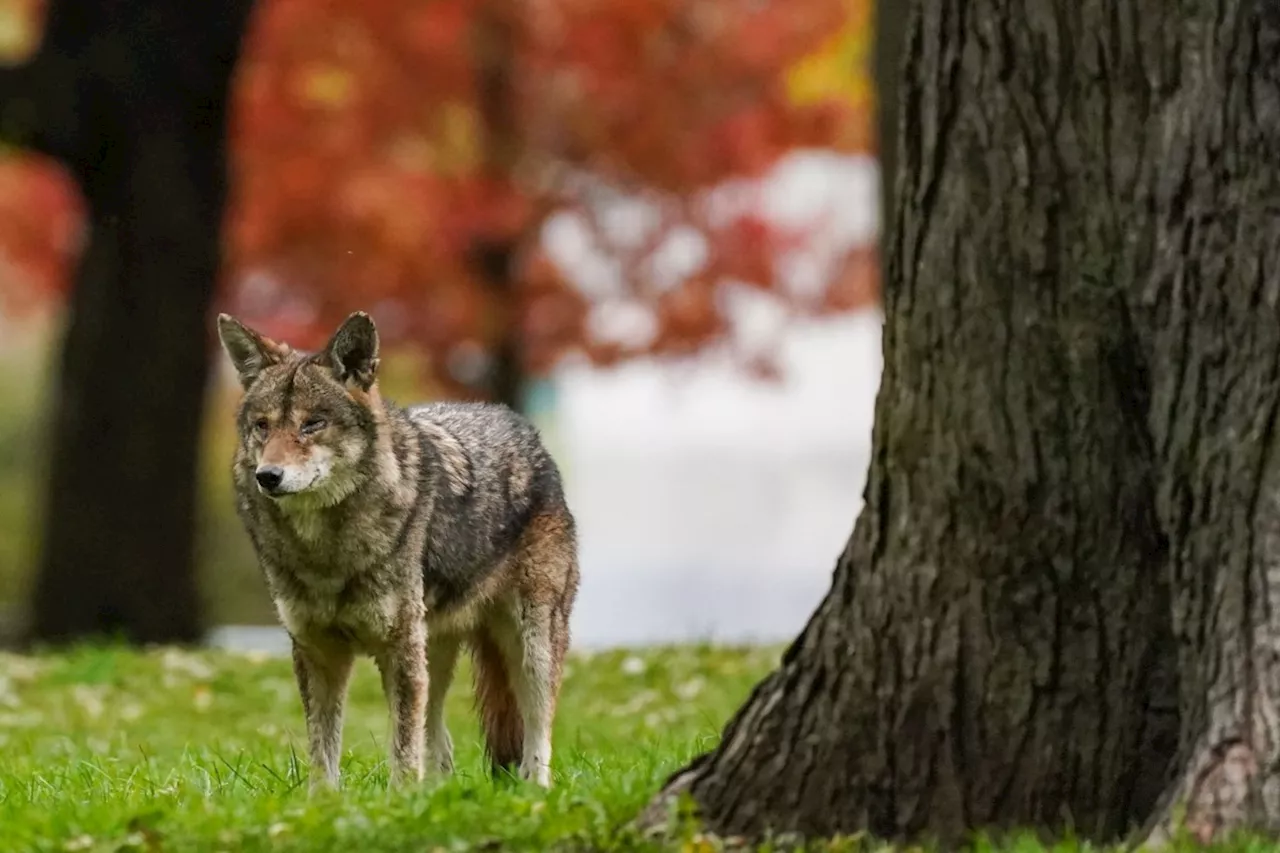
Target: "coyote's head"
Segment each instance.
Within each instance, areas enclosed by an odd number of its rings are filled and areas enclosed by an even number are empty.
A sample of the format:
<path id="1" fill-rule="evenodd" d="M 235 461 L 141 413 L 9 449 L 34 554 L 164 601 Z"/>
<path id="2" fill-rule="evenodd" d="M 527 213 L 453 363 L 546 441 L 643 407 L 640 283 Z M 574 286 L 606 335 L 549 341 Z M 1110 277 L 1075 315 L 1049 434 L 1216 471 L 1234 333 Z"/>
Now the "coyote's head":
<path id="1" fill-rule="evenodd" d="M 361 460 L 367 460 L 376 437 L 380 411 L 375 383 L 378 364 L 378 335 L 368 314 L 352 313 L 320 352 L 308 355 L 295 352 L 288 345 L 268 339 L 226 314 L 218 316 L 219 337 L 234 365 L 245 391 L 237 417 L 239 444 L 235 466 L 250 475 L 261 493 L 285 503 L 309 506 L 332 506 L 348 496 L 362 481 Z"/>

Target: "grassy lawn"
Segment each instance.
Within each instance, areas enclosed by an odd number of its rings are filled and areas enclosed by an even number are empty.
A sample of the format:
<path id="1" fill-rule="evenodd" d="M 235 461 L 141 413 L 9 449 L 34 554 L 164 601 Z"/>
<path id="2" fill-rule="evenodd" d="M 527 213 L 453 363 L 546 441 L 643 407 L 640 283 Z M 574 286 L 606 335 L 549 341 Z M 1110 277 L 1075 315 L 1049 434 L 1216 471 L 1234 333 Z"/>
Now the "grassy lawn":
<path id="1" fill-rule="evenodd" d="M 548 795 L 526 785 L 495 785 L 484 772 L 477 729 L 472 718 L 469 670 L 461 669 L 449 706 L 458 772 L 447 784 L 388 794 L 385 756 L 386 718 L 375 669 L 367 660 L 358 666 L 347 716 L 342 793 L 308 798 L 301 712 L 289 664 L 283 659 L 173 650 L 84 649 L 47 657 L 0 655 L 0 851 L 47 851 L 464 850 L 641 849 L 622 829 L 670 771 L 714 743 L 724 722 L 777 659 L 778 649 L 744 650 L 688 647 L 637 653 L 615 652 L 571 658 L 556 726 L 555 787 Z"/>
<path id="2" fill-rule="evenodd" d="M 630 835 L 625 826 L 672 770 L 715 743 L 724 722 L 777 659 L 779 649 L 680 648 L 574 656 L 569 667 L 556 732 L 556 786 L 549 794 L 527 785 L 493 783 L 484 772 L 478 735 L 470 710 L 469 672 L 462 668 L 450 709 L 458 772 L 446 783 L 393 793 L 386 791 L 385 713 L 372 663 L 361 662 L 354 681 L 346 729 L 343 791 L 308 798 L 301 714 L 290 668 L 286 660 L 221 653 L 87 648 L 68 653 L 27 657 L 0 654 L 0 851 L 99 851 L 153 853 L 176 851 L 421 851 L 678 850 L 700 853 L 721 849 L 717 841 L 690 835 L 663 848 Z M 1028 837 L 1005 840 L 1000 851 L 1034 853 L 1045 849 Z M 1261 841 L 1245 841 L 1217 849 L 1260 852 L 1279 848 Z M 875 850 L 880 846 L 847 840 L 823 850 Z M 1091 848 L 1066 841 L 1052 849 L 1065 852 Z M 976 853 L 995 849 L 980 841 Z"/>

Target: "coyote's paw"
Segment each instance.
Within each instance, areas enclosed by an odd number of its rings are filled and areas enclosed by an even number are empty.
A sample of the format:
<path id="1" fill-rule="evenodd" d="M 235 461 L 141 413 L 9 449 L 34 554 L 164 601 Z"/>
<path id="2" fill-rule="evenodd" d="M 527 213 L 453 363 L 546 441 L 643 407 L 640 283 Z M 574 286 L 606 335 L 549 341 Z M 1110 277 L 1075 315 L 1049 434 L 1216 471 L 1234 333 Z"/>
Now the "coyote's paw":
<path id="1" fill-rule="evenodd" d="M 520 768 L 520 775 L 521 779 L 527 782 L 532 782 L 543 788 L 549 789 L 551 786 L 551 776 L 549 766 L 543 763 L 539 762 L 534 764 L 522 764 Z"/>
<path id="2" fill-rule="evenodd" d="M 443 779 L 452 775 L 454 771 L 454 765 L 452 755 L 448 753 L 429 753 L 426 762 L 426 776 L 431 779 Z"/>

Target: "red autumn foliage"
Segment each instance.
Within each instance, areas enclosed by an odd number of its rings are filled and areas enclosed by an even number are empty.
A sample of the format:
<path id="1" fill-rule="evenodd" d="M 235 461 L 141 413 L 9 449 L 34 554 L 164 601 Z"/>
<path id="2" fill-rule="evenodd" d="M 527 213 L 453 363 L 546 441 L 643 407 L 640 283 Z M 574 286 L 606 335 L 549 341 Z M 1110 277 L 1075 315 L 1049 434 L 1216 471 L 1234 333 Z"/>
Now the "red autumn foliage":
<path id="1" fill-rule="evenodd" d="M 234 187 L 226 226 L 226 304 L 266 330 L 311 347 L 350 309 L 369 308 L 382 323 L 388 343 L 409 342 L 423 350 L 444 380 L 452 353 L 490 349 L 502 335 L 518 333 L 527 368 L 540 372 L 575 349 L 602 364 L 646 353 L 685 354 L 724 338 L 730 327 L 720 293 L 728 281 L 777 292 L 776 256 L 803 243 L 804 234 L 783 231 L 749 210 L 716 215 L 706 193 L 730 180 L 759 176 L 790 149 L 832 145 L 865 154 L 869 105 L 836 98 L 799 104 L 787 93 L 786 71 L 824 45 L 851 13 L 864 14 L 867 3 L 825 0 L 746 4 L 730 0 L 375 0 L 260 0 L 238 77 L 231 131 Z M 0 257 L 1 307 L 10 310 L 53 297 L 66 287 L 81 216 L 72 188 L 50 167 L 25 158 L 0 159 Z M 579 289 L 547 254 L 540 235 L 557 214 L 574 214 L 614 263 L 617 281 Z M 594 299 L 627 298 L 649 307 L 654 323 L 647 340 L 626 342 L 593 339 L 588 318 Z M 856 252 L 822 297 L 805 302 L 812 311 L 845 311 L 875 300 L 874 256 Z M 697 235 L 705 247 L 703 264 L 676 275 L 656 276 L 653 258 L 666 236 Z M 622 238 L 601 223 L 614 209 L 602 200 L 619 196 L 651 200 L 656 214 Z M 508 274 L 494 281 L 477 259 L 496 247 L 510 260 Z"/>
<path id="2" fill-rule="evenodd" d="M 0 310 L 17 314 L 36 308 L 61 294 L 66 285 L 68 267 L 79 248 L 83 212 L 79 196 L 71 180 L 50 162 L 37 157 L 9 155 L 0 157 Z"/>

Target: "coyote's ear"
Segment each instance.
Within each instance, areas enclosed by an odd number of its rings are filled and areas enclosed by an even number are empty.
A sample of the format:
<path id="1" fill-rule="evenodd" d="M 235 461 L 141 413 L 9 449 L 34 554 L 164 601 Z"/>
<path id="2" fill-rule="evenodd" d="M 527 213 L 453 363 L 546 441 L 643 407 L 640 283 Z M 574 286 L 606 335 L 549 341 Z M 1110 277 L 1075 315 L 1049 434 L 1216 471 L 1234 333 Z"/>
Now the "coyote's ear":
<path id="1" fill-rule="evenodd" d="M 379 363 L 379 343 L 376 328 L 370 316 L 363 312 L 355 312 L 349 316 L 335 333 L 326 346 L 325 353 L 326 359 L 339 381 L 352 383 L 367 392 L 375 382 Z"/>
<path id="2" fill-rule="evenodd" d="M 221 313 L 218 317 L 218 329 L 221 342 L 232 361 L 243 387 L 249 388 L 265 368 L 282 362 L 290 351 L 288 347 L 263 336 L 229 315 Z"/>

